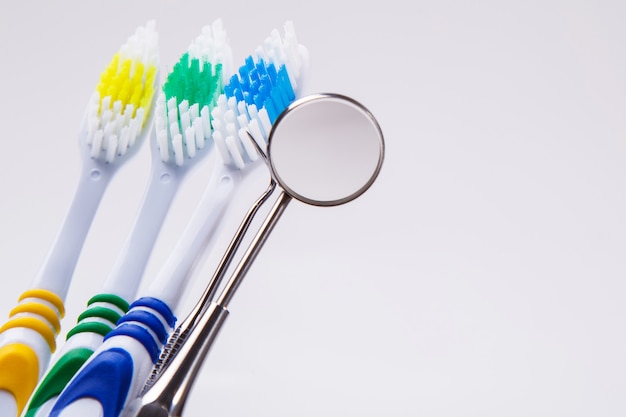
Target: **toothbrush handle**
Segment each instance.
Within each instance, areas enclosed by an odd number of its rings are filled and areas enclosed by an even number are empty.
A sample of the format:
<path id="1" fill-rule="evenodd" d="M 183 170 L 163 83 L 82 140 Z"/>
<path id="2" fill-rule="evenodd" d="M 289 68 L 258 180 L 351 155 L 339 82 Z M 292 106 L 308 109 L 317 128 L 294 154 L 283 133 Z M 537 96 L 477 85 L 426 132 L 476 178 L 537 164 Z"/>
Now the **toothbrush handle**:
<path id="1" fill-rule="evenodd" d="M 231 201 L 231 197 L 237 184 L 241 179 L 240 173 L 227 168 L 220 163 L 215 165 L 211 178 L 206 187 L 199 203 L 172 251 L 148 288 L 146 295 L 158 298 L 174 308 L 182 296 L 192 270 L 201 255 L 207 252 L 215 241 L 223 218 Z"/>
<path id="2" fill-rule="evenodd" d="M 93 353 L 96 348 L 102 343 L 103 339 L 115 326 L 122 314 L 126 313 L 129 307 L 127 302 L 122 298 L 112 294 L 98 294 L 90 299 L 84 312 L 79 315 L 76 326 L 68 332 L 65 343 L 56 360 L 49 368 L 37 387 L 30 400 L 24 417 L 37 417 L 42 409 L 50 409 L 59 395 L 72 378 Z"/>
<path id="3" fill-rule="evenodd" d="M 55 294 L 49 291 L 40 289 L 31 289 L 22 294 L 17 305 L 10 313 L 10 318 L 0 329 L 1 346 L 0 351 L 0 390 L 10 394 L 0 396 L 0 410 L 8 410 L 15 409 L 18 415 L 22 412 L 29 398 L 49 360 L 52 352 L 56 349 L 56 337 L 60 330 L 60 321 L 64 314 L 64 308 L 62 300 Z"/>
<path id="4" fill-rule="evenodd" d="M 128 299 L 133 299 L 136 295 L 137 289 L 144 274 L 145 268 L 157 238 L 183 177 L 186 172 L 168 165 L 155 161 L 152 170 L 150 182 L 146 190 L 142 203 L 131 230 L 109 275 L 103 285 L 104 292 L 113 292 Z"/>
<path id="5" fill-rule="evenodd" d="M 50 412 L 50 417 L 57 417 L 61 414 L 65 417 L 75 416 L 82 417 L 89 414 L 95 408 L 101 408 L 103 417 L 118 417 L 128 398 L 133 398 L 137 393 L 133 392 L 133 388 L 141 385 L 148 375 L 153 364 L 157 359 L 161 348 L 167 339 L 168 331 L 166 327 L 173 328 L 175 324 L 175 318 L 170 308 L 162 302 L 153 298 L 140 298 L 131 305 L 129 312 L 120 319 L 116 328 L 105 336 L 104 343 L 93 353 L 74 377 L 60 394 Z"/>
<path id="6" fill-rule="evenodd" d="M 116 168 L 114 164 L 107 167 L 99 161 L 87 159 L 83 167 L 83 171 L 67 214 L 43 265 L 37 275 L 32 286 L 34 288 L 43 288 L 53 292 L 64 300 L 67 294 L 78 259 L 94 217 L 107 187 Z"/>

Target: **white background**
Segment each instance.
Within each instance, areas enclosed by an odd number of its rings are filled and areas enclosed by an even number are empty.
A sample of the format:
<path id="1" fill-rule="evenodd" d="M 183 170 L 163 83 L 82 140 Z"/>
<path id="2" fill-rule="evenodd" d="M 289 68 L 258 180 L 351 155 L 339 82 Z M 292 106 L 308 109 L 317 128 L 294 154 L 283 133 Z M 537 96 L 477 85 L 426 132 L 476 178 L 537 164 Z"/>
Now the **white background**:
<path id="1" fill-rule="evenodd" d="M 178 1 L 34 2 L 1 0 L 0 5 L 0 118 L 2 137 L 0 236 L 1 315 L 6 316 L 20 293 L 28 288 L 49 250 L 69 204 L 81 168 L 76 137 L 83 109 L 102 69 L 136 27 L 155 18 L 160 38 L 162 68 L 167 71 L 203 26 L 222 18 L 238 64 L 274 29 L 291 19 L 312 57 L 307 92 L 340 92 L 361 101 L 377 118 L 385 135 L 387 153 L 382 172 L 373 187 L 357 201 L 335 208 L 315 208 L 296 202 L 289 206 L 229 307 L 231 314 L 195 386 L 184 415 L 193 416 L 615 416 L 626 415 L 626 197 L 626 53 L 626 3 L 618 1 L 340 1 L 336 0 L 241 2 Z M 131 226 L 150 168 L 148 146 L 116 176 L 102 203 L 83 250 L 69 295 L 64 330 L 71 328 L 90 295 L 97 293 Z M 181 191 L 162 230 L 146 274 L 147 281 L 158 271 L 201 193 L 208 171 L 199 169 Z M 211 272 L 211 256 L 198 272 L 183 309 L 189 307 Z M 236 226 L 239 212 L 229 220 Z"/>

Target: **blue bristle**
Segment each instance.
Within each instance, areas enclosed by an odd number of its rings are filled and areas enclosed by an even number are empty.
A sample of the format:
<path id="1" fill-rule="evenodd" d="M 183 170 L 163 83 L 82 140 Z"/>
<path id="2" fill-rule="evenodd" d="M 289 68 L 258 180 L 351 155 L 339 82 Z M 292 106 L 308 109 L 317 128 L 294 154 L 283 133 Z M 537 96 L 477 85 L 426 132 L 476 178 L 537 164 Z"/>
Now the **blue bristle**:
<path id="1" fill-rule="evenodd" d="M 266 110 L 271 123 L 273 125 L 279 114 L 277 110 L 271 97 L 267 97 L 264 102 L 264 106 Z"/>
<path id="2" fill-rule="evenodd" d="M 263 85 L 265 89 L 269 91 L 272 87 L 274 84 L 271 80 L 269 76 L 266 73 L 260 80 L 261 85 Z"/>
<path id="3" fill-rule="evenodd" d="M 271 91 L 271 86 L 261 84 L 259 87 L 258 92 L 258 94 L 264 102 L 269 95 L 269 91 Z"/>
<path id="4" fill-rule="evenodd" d="M 229 81 L 225 87 L 224 88 L 224 92 L 227 98 L 233 97 L 235 93 L 235 90 L 240 89 L 241 85 L 240 80 L 237 74 L 235 74 L 230 77 Z"/>
<path id="5" fill-rule="evenodd" d="M 276 109 L 278 113 L 282 112 L 283 109 L 287 107 L 288 103 L 288 102 L 283 100 L 283 96 L 281 90 L 278 85 L 276 87 L 272 89 L 271 93 L 271 97 Z"/>
<path id="6" fill-rule="evenodd" d="M 226 97 L 231 97 L 233 94 L 234 87 L 229 83 L 228 84 L 224 86 L 224 93 Z"/>
<path id="7" fill-rule="evenodd" d="M 253 94 L 249 92 L 244 92 L 243 97 L 244 95 L 244 100 L 247 106 L 254 104 L 254 94 Z"/>
<path id="8" fill-rule="evenodd" d="M 278 73 L 278 78 L 277 82 L 281 85 L 281 89 L 285 91 L 289 102 L 295 100 L 295 92 L 291 83 L 286 66 L 282 65 Z"/>
<path id="9" fill-rule="evenodd" d="M 257 69 L 255 68 L 254 68 L 250 70 L 248 74 L 248 77 L 251 83 L 257 82 L 259 79 L 259 73 Z"/>
<path id="10" fill-rule="evenodd" d="M 272 81 L 272 83 L 276 83 L 278 76 L 277 78 L 277 73 L 276 66 L 273 64 L 269 64 L 271 65 L 266 66 L 266 72 Z M 285 66 L 283 64 L 283 66 L 281 68 Z"/>
<path id="11" fill-rule="evenodd" d="M 285 83 L 280 80 L 277 82 L 276 89 L 277 93 L 280 97 L 280 99 L 284 106 L 283 109 L 288 106 L 291 101 L 292 101 L 289 97 L 288 93 L 285 88 Z"/>
<path id="12" fill-rule="evenodd" d="M 255 106 L 260 110 L 263 106 L 264 98 L 259 94 L 258 94 L 253 97 L 253 98 Z"/>
<path id="13" fill-rule="evenodd" d="M 233 98 L 234 97 L 235 97 L 237 101 L 243 101 L 244 99 L 244 94 L 242 90 L 238 88 L 234 90 Z"/>
<path id="14" fill-rule="evenodd" d="M 236 84 L 240 87 L 246 90 L 248 89 L 248 74 L 247 70 L 243 67 L 239 67 L 239 74 L 236 75 L 237 79 Z"/>
<path id="15" fill-rule="evenodd" d="M 254 62 L 254 58 L 250 55 L 245 59 L 245 66 L 250 70 L 252 70 L 255 66 Z"/>
<path id="16" fill-rule="evenodd" d="M 284 64 L 278 68 L 271 62 L 267 62 L 262 59 L 256 61 L 252 56 L 248 56 L 236 74 L 231 77 L 224 89 L 227 98 L 233 97 L 239 102 L 244 101 L 248 106 L 255 105 L 259 110 L 265 108 L 272 125 L 281 113 L 295 98 L 295 93 L 290 81 L 287 69 Z"/>
<path id="17" fill-rule="evenodd" d="M 261 61 L 257 63 L 256 68 L 261 77 L 266 77 L 271 75 L 269 73 L 268 75 L 267 65 L 264 61 Z"/>

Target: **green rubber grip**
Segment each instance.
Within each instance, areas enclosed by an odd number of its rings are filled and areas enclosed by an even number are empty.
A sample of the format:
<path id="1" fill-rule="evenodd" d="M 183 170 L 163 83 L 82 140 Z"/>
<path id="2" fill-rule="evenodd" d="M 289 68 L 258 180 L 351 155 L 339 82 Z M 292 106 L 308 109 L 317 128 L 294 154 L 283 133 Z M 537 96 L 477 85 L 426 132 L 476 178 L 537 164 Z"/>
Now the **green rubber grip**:
<path id="1" fill-rule="evenodd" d="M 33 395 L 29 403 L 25 417 L 34 417 L 41 406 L 51 399 L 59 395 L 70 380 L 93 353 L 92 349 L 82 348 L 77 348 L 69 351 L 60 358 L 48 372 Z"/>

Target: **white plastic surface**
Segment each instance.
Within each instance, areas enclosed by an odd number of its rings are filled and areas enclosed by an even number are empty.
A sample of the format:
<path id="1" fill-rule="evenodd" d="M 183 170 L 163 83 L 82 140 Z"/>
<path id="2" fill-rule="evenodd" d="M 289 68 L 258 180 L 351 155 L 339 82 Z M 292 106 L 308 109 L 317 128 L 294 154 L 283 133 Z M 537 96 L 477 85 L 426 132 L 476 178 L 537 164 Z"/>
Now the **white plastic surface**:
<path id="1" fill-rule="evenodd" d="M 17 415 L 17 407 L 16 402 L 14 396 L 10 393 L 4 390 L 0 390 L 0 417 L 13 417 Z"/>
<path id="2" fill-rule="evenodd" d="M 202 253 L 209 250 L 211 245 L 215 240 L 219 231 L 221 220 L 232 198 L 233 193 L 242 177 L 242 171 L 230 168 L 218 162 L 215 166 L 209 183 L 199 203 L 179 240 L 157 275 L 146 290 L 145 296 L 154 297 L 162 300 L 175 312 L 192 271 L 195 262 Z"/>

